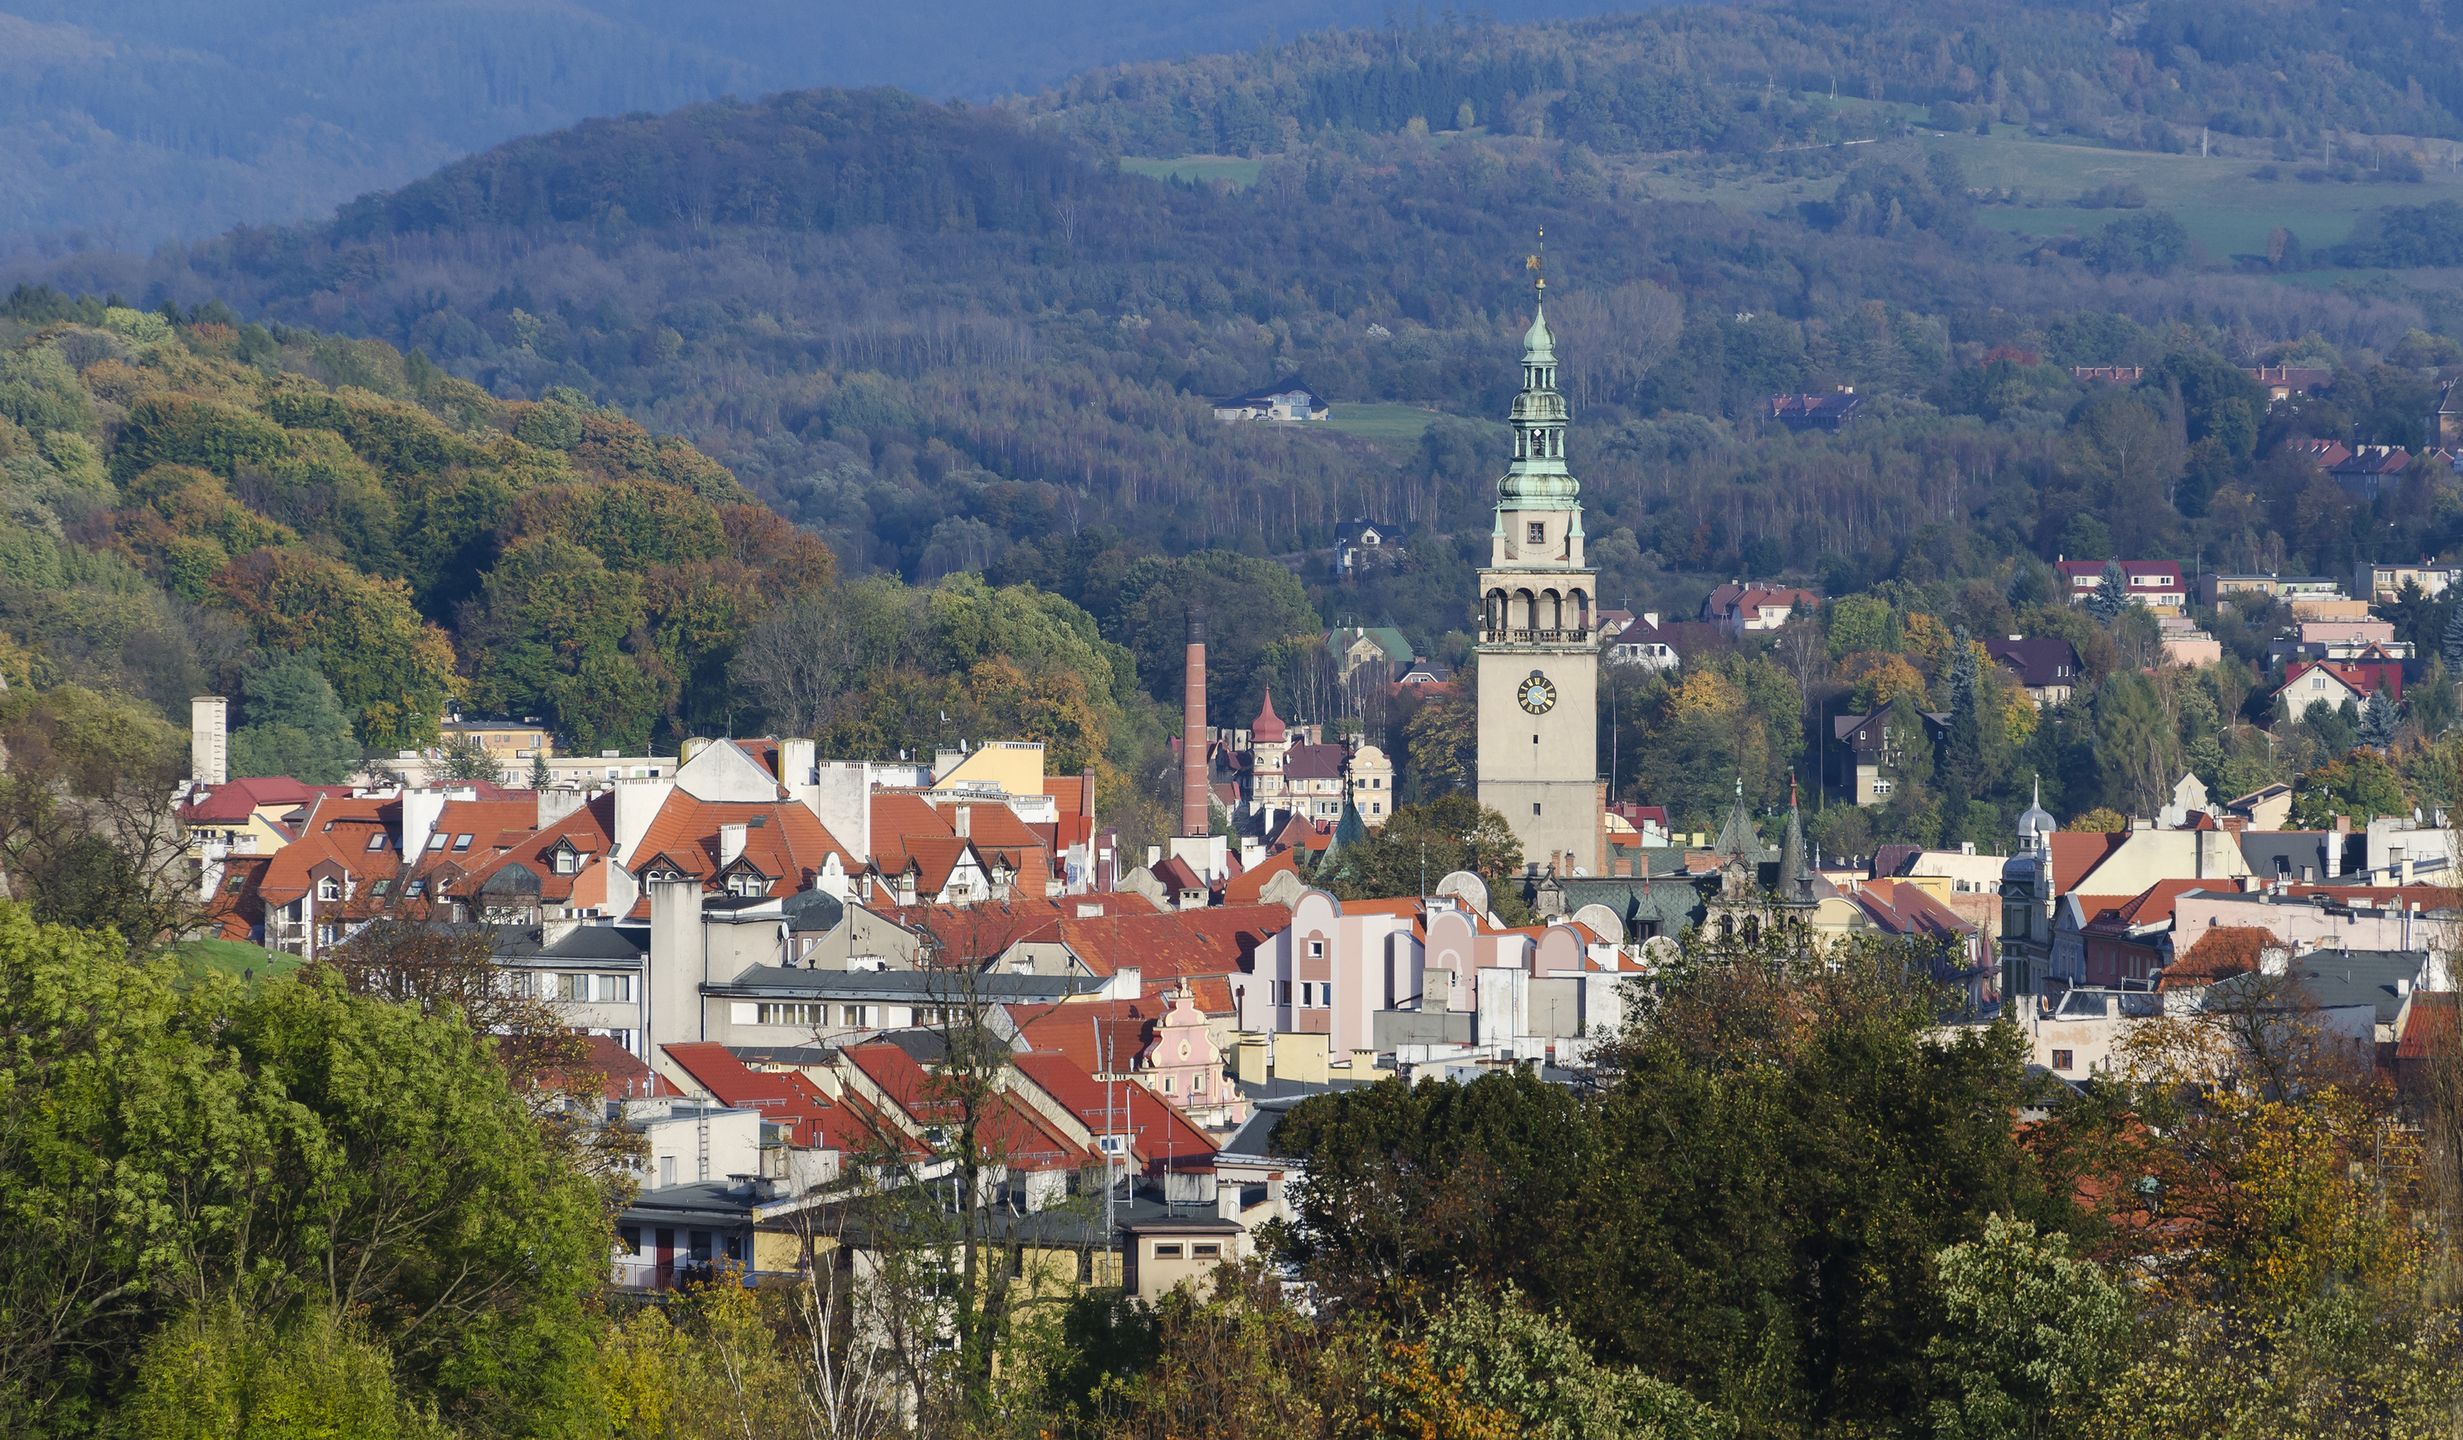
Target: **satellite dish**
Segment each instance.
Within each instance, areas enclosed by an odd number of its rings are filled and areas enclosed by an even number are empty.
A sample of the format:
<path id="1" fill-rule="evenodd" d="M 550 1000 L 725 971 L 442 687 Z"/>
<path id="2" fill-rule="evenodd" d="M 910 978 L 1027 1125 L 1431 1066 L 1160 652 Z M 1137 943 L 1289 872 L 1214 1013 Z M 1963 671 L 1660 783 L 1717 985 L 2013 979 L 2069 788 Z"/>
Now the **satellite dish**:
<path id="1" fill-rule="evenodd" d="M 1611 908 L 1603 904 L 1591 903 L 1579 907 L 1571 917 L 1573 921 L 1586 927 L 1603 941 L 1612 944 L 1622 943 L 1625 936 L 1625 928 L 1620 916 Z"/>
<path id="2" fill-rule="evenodd" d="M 1474 913 L 1485 913 L 1489 908 L 1489 891 L 1485 882 L 1473 872 L 1459 870 L 1448 873 L 1437 882 L 1434 893 L 1441 896 L 1449 896 L 1459 900 Z"/>
<path id="3" fill-rule="evenodd" d="M 1680 953 L 1677 943 L 1670 937 L 1659 935 L 1644 940 L 1641 947 L 1643 960 L 1647 968 L 1656 969 L 1675 963 Z"/>

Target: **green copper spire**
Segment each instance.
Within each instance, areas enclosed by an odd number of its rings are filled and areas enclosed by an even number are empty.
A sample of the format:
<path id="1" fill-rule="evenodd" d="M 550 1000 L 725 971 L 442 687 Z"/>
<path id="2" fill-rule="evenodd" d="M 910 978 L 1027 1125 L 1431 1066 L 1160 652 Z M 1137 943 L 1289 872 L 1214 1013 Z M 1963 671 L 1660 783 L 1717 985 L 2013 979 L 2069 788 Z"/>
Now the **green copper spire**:
<path id="1" fill-rule="evenodd" d="M 1514 437 L 1514 458 L 1499 487 L 1499 510 L 1579 510 L 1579 484 L 1566 467 L 1564 450 L 1569 410 L 1557 386 L 1557 364 L 1553 337 L 1544 315 L 1545 284 L 1543 252 L 1534 252 L 1525 263 L 1535 274 L 1535 317 L 1524 337 L 1523 382 L 1509 415 Z"/>

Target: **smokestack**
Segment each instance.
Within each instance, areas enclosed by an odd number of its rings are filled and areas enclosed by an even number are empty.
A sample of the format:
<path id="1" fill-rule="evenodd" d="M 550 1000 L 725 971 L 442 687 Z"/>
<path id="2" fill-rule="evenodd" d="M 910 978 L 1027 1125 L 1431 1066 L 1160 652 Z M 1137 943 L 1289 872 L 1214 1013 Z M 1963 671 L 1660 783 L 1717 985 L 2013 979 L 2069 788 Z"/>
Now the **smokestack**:
<path id="1" fill-rule="evenodd" d="M 192 779 L 200 785 L 218 785 L 228 782 L 227 700 L 220 696 L 200 696 L 192 699 L 192 730 L 191 745 Z"/>
<path id="2" fill-rule="evenodd" d="M 1189 610 L 1184 682 L 1183 776 L 1180 835 L 1200 837 L 1209 833 L 1209 772 L 1206 736 L 1206 687 L 1204 619 L 1194 606 Z"/>

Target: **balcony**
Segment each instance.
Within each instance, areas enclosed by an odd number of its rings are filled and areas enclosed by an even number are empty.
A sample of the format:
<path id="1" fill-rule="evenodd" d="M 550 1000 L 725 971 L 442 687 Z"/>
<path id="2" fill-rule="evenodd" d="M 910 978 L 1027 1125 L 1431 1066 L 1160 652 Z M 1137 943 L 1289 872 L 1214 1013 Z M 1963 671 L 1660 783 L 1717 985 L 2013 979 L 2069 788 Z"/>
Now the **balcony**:
<path id="1" fill-rule="evenodd" d="M 1587 646 L 1594 643 L 1594 636 L 1589 630 L 1581 628 L 1553 629 L 1507 629 L 1497 630 L 1483 628 L 1478 634 L 1478 643 L 1484 645 L 1546 645 Z"/>

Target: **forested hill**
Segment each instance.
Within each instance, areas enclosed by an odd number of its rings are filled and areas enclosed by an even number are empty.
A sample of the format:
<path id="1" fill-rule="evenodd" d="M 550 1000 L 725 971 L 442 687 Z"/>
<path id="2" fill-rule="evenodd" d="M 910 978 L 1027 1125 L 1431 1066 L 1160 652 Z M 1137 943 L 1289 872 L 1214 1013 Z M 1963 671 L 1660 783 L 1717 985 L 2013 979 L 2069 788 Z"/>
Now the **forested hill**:
<path id="1" fill-rule="evenodd" d="M 1091 66 L 1245 46 L 1330 25 L 1376 23 L 1388 8 L 1378 0 L 932 0 L 888 7 L 846 0 L 446 0 L 214 0 L 0 0 L 0 253 L 200 238 L 232 225 L 312 218 L 352 195 L 402 183 L 487 144 L 583 119 L 814 85 L 893 84 L 931 96 L 982 98 L 1045 86 Z M 1508 0 L 1485 8 L 1506 18 L 1598 13 L 1607 0 Z"/>
<path id="2" fill-rule="evenodd" d="M 142 782 L 177 756 L 192 694 L 234 697 L 234 773 L 343 781 L 366 752 L 434 744 L 445 708 L 541 717 L 575 748 L 671 751 L 681 735 L 767 730 L 820 736 L 836 753 L 891 754 L 988 734 L 1039 734 L 1057 772 L 1094 771 L 1114 815 L 1139 822 L 1132 782 L 1162 745 L 1159 708 L 1138 690 L 1139 665 L 1065 599 L 962 577 L 928 590 L 842 579 L 826 547 L 749 499 L 709 458 L 567 391 L 509 404 L 381 343 L 240 322 L 220 305 L 170 316 L 22 289 L 0 306 L 0 736 L 19 774 L 40 774 L 69 750 L 113 752 L 122 776 L 70 776 L 77 786 Z M 1189 582 L 1153 569 L 1117 576 L 1116 609 Z M 1295 585 L 1283 576 L 1284 633 L 1309 630 Z"/>
<path id="3" fill-rule="evenodd" d="M 1327 621 L 1393 619 L 1425 650 L 1459 634 L 1499 466 L 1535 229 L 1543 223 L 1593 551 L 1611 597 L 1689 608 L 1714 578 L 1789 573 L 1844 592 L 1890 578 L 2008 585 L 2016 556 L 2097 555 L 2116 545 L 2225 566 L 2343 571 L 2365 552 L 2436 550 L 2463 538 L 2463 522 L 2434 489 L 2346 495 L 2282 447 L 2296 433 L 2419 446 L 2433 384 L 2463 360 L 2463 182 L 2445 100 L 2381 83 L 2388 34 L 2445 35 L 2431 13 L 2293 6 L 2280 27 L 2331 48 L 2308 66 L 2384 131 L 2219 126 L 2227 99 L 2265 117 L 2309 103 L 2272 40 L 2237 40 L 2161 9 L 2104 33 L 2072 7 L 1924 4 L 1920 15 L 1815 5 L 1692 9 L 1593 29 L 1425 26 L 1097 78 L 1031 106 L 941 107 L 889 91 L 811 92 L 591 123 L 500 147 L 315 226 L 250 230 L 139 262 L 89 256 L 49 272 L 61 285 L 384 339 L 504 398 L 572 391 L 695 442 L 780 513 L 821 533 L 849 570 L 1034 582 L 1105 618 L 1119 613 L 1094 580 L 1150 558 L 1221 549 L 1293 567 Z M 1251 154 L 1122 155 L 1141 116 L 1186 110 L 1242 76 L 1276 137 Z M 1326 425 L 1224 426 L 1204 402 L 1297 373 L 1334 401 Z M 1337 524 L 1358 515 L 1415 531 L 1409 565 L 1340 581 L 1325 563 Z M 1880 77 L 1878 101 L 1797 63 L 1835 31 L 1840 55 L 1884 56 L 1921 22 L 1953 37 Z M 1769 396 L 1854 386 L 1859 418 L 1838 435 L 1792 433 L 1766 420 Z M 2332 372 L 2332 395 L 2271 412 L 2238 371 L 2283 362 Z M 1573 115 L 1680 116 L 1697 100 L 1732 118 L 1676 144 L 1637 119 L 1569 136 Z M 1329 78 L 1356 71 L 1424 86 L 1372 104 Z M 2145 366 L 2139 386 L 2081 383 L 2071 366 Z M 1648 33 L 1697 64 L 1616 48 Z M 1981 98 L 1922 100 L 1921 75 Z M 1220 130 L 1135 141 L 1223 145 Z M 1557 80 L 1595 95 L 1570 112 Z M 2202 110 L 2211 144 L 2177 122 Z"/>
<path id="4" fill-rule="evenodd" d="M 1919 0 L 1906 4 L 1813 3 L 1670 7 L 1639 14 L 1526 26 L 1438 26 L 1315 35 L 1289 45 L 1167 65 L 1131 65 L 1083 76 L 1028 104 L 1035 115 L 1132 155 L 1249 154 L 1283 148 L 1285 119 L 1303 136 L 1473 125 L 1621 150 L 1709 149 L 1745 156 L 1779 144 L 1883 133 L 1893 116 L 1854 103 L 1915 106 L 1956 125 L 1988 118 L 2154 148 L 2194 147 L 2199 131 L 2311 147 L 2331 132 L 2463 137 L 2463 66 L 2423 63 L 2426 56 L 2463 52 L 2463 3 L 2377 0 L 2284 4 L 2263 0 L 2163 0 L 2128 6 L 2065 0 L 2020 5 L 1983 0 Z"/>

